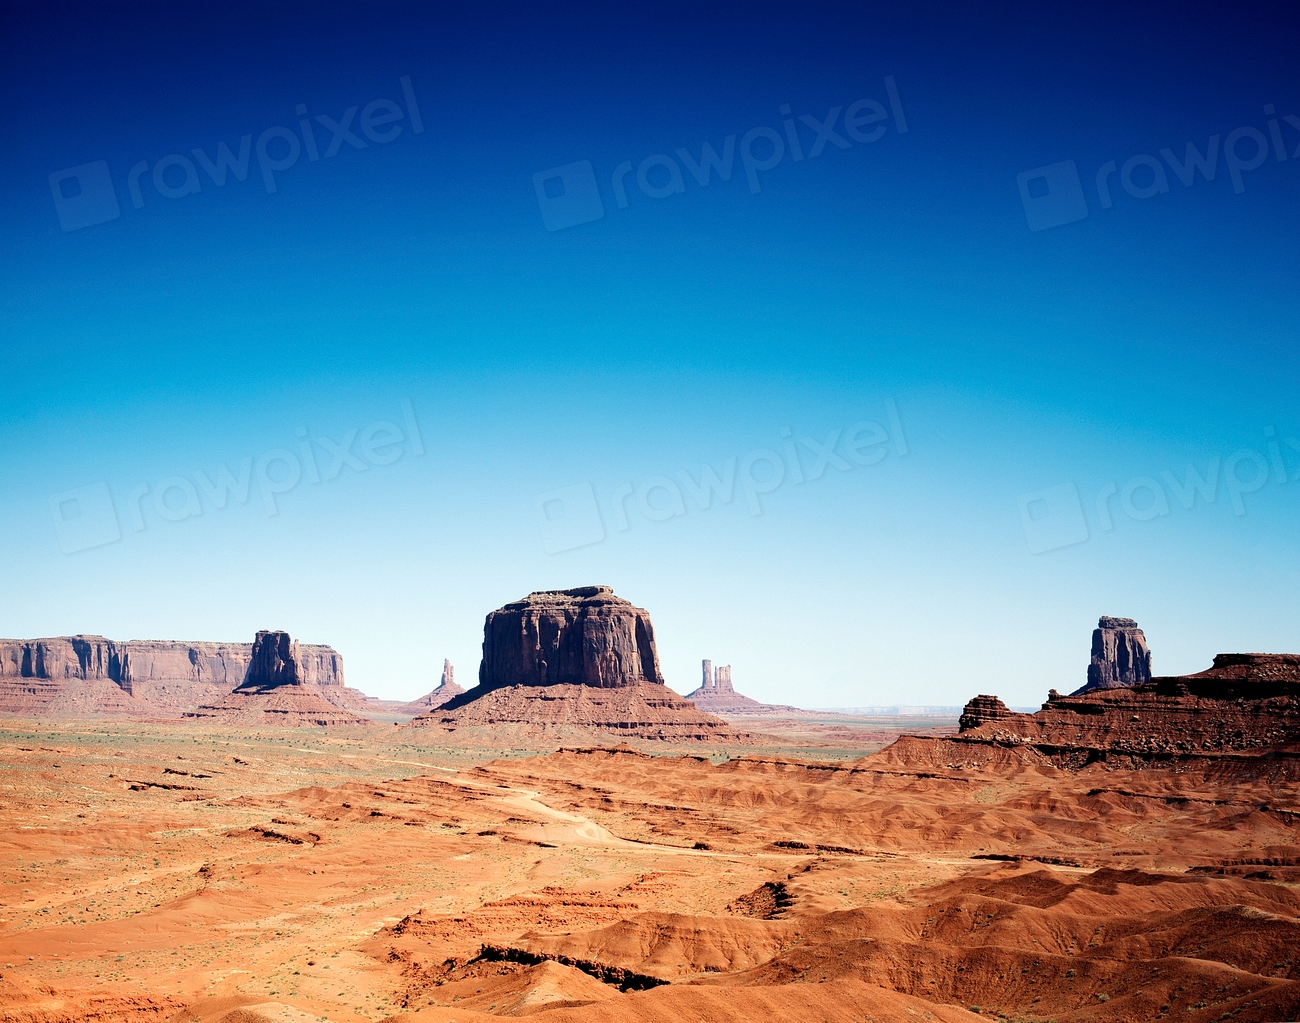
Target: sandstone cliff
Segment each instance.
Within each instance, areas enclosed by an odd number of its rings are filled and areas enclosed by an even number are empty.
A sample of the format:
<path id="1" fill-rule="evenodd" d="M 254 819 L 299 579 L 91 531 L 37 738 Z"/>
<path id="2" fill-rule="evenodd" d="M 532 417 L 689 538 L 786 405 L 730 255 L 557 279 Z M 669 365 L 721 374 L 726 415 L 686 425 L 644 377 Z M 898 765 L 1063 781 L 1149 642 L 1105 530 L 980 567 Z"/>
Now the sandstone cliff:
<path id="1" fill-rule="evenodd" d="M 609 586 L 591 586 L 559 591 L 539 591 L 490 613 L 485 620 L 482 660 L 479 675 L 479 687 L 484 690 L 519 685 L 575 684 L 606 688 L 645 682 L 663 684 L 649 613 L 614 595 Z"/>
<path id="2" fill-rule="evenodd" d="M 1209 670 L 1186 676 L 1160 677 L 1132 686 L 1104 687 L 1063 697 L 1054 691 L 1036 714 L 1011 713 L 996 697 L 980 696 L 967 703 L 958 738 L 1009 744 L 1030 744 L 1051 752 L 1089 751 L 1130 754 L 1148 758 L 1190 753 L 1220 753 L 1278 747 L 1300 742 L 1300 655 L 1254 654 L 1219 654 Z"/>

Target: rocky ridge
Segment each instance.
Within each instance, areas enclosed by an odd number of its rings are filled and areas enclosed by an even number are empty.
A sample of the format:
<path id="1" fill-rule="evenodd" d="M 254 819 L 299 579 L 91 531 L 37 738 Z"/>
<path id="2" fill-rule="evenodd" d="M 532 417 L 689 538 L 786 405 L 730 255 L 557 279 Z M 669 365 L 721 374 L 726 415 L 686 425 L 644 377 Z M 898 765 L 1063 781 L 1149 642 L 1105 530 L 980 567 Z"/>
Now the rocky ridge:
<path id="1" fill-rule="evenodd" d="M 1105 687 L 1064 696 L 1053 690 L 1041 710 L 1033 714 L 1014 714 L 995 696 L 981 695 L 969 701 L 961 717 L 959 740 L 1017 745 L 1027 744 L 1051 753 L 1129 754 L 1141 758 L 1161 758 L 1175 755 L 1258 751 L 1300 743 L 1300 654 L 1217 654 L 1211 668 L 1193 675 L 1158 677 L 1137 685 Z"/>
<path id="2" fill-rule="evenodd" d="M 165 717 L 220 699 L 244 681 L 252 657 L 253 643 L 161 641 L 114 641 L 94 634 L 26 640 L 0 640 L 0 714 L 30 716 L 77 716 L 93 714 Z M 299 644 L 299 664 L 304 680 L 321 688 L 328 698 L 346 702 L 355 691 L 345 687 L 341 655 L 329 646 Z"/>

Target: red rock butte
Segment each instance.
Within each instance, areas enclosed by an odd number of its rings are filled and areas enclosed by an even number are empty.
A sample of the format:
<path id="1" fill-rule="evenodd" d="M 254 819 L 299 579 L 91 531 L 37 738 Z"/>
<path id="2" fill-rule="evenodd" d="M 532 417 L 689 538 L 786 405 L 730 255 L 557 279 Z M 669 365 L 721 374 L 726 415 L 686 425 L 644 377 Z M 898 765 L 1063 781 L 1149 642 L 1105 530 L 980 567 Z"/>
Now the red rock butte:
<path id="1" fill-rule="evenodd" d="M 217 724 L 235 724 L 251 726 L 297 726 L 368 725 L 371 721 L 327 701 L 318 687 L 306 681 L 299 645 L 284 631 L 259 631 L 253 644 L 247 673 L 242 684 L 222 700 L 186 713 L 185 717 Z"/>
<path id="2" fill-rule="evenodd" d="M 537 591 L 488 614 L 484 627 L 483 655 L 478 684 L 484 690 L 521 685 L 575 684 L 606 688 L 634 685 L 644 682 L 663 684 L 649 613 L 614 594 L 609 586 L 591 586 L 555 591 Z"/>
<path id="3" fill-rule="evenodd" d="M 704 712 L 665 686 L 659 665 L 653 627 L 648 612 L 615 595 L 609 586 L 590 586 L 571 589 L 535 592 L 486 615 L 479 685 L 411 723 L 418 727 L 430 726 L 452 730 L 475 726 L 494 729 L 500 735 L 566 732 L 611 734 L 678 741 L 708 740 L 747 741 L 722 720 Z"/>

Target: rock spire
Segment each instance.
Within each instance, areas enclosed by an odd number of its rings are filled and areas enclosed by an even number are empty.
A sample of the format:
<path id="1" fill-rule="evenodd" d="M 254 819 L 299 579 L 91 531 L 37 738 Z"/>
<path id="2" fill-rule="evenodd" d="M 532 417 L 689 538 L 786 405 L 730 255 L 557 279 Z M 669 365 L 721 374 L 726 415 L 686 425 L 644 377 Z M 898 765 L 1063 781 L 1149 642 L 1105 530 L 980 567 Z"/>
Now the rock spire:
<path id="1" fill-rule="evenodd" d="M 1142 631 L 1133 619 L 1102 615 L 1092 636 L 1092 652 L 1085 686 L 1075 692 L 1086 692 L 1097 689 L 1137 685 L 1151 681 L 1151 654 Z"/>

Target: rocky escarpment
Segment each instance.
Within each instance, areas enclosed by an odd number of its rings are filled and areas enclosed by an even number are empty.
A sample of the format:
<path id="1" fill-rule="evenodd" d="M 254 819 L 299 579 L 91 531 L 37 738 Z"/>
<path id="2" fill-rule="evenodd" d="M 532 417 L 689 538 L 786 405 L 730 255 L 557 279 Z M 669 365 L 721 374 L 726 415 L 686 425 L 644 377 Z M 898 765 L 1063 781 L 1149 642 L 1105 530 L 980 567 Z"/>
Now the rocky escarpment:
<path id="1" fill-rule="evenodd" d="M 603 688 L 644 683 L 663 684 L 649 613 L 614 595 L 610 586 L 591 586 L 557 591 L 539 591 L 490 613 L 485 620 L 482 662 L 479 673 L 479 687 L 485 690 L 511 686 L 571 684 Z"/>
<path id="2" fill-rule="evenodd" d="M 1151 655 L 1144 634 L 1135 621 L 1128 618 L 1101 616 L 1092 637 L 1092 651 L 1085 685 L 1076 694 L 1087 692 L 1096 689 L 1143 684 L 1151 680 Z"/>
<path id="3" fill-rule="evenodd" d="M 149 717 L 170 716 L 220 698 L 243 682 L 251 659 L 253 644 L 167 641 L 116 641 L 100 636 L 82 635 L 28 640 L 0 640 L 0 714 L 31 716 L 78 716 L 84 714 L 110 714 Z M 304 679 L 333 696 L 345 693 L 342 657 L 329 646 L 300 644 L 299 661 Z"/>
<path id="4" fill-rule="evenodd" d="M 1158 677 L 1139 685 L 1102 688 L 1062 697 L 1053 690 L 1041 710 L 1033 714 L 1011 713 L 996 697 L 980 696 L 968 703 L 961 718 L 960 739 L 1008 744 L 1029 744 L 1049 752 L 1087 751 L 1128 754 L 1147 758 L 1181 754 L 1258 750 L 1300 743 L 1300 654 L 1219 654 L 1209 670 L 1186 676 Z"/>
<path id="5" fill-rule="evenodd" d="M 221 700 L 186 713 L 184 717 L 212 724 L 260 727 L 273 726 L 316 726 L 369 724 L 368 720 L 327 700 L 323 688 L 308 679 L 302 664 L 299 644 L 286 632 L 266 630 L 257 632 L 251 651 L 249 665 L 243 683 Z"/>
<path id="6" fill-rule="evenodd" d="M 719 715 L 758 715 L 796 712 L 797 708 L 785 705 L 774 705 L 762 703 L 735 691 L 732 681 L 730 665 L 720 665 L 714 668 L 710 660 L 706 659 L 702 661 L 703 676 L 701 686 L 685 697 L 702 710 Z"/>
<path id="7" fill-rule="evenodd" d="M 704 738 L 744 742 L 727 724 L 674 693 L 662 682 L 649 613 L 614 595 L 608 586 L 593 586 L 567 590 L 535 592 L 486 616 L 479 686 L 411 722 L 415 728 L 453 731 L 477 727 L 491 729 L 494 735 L 570 739 L 585 733 L 692 742 Z"/>

